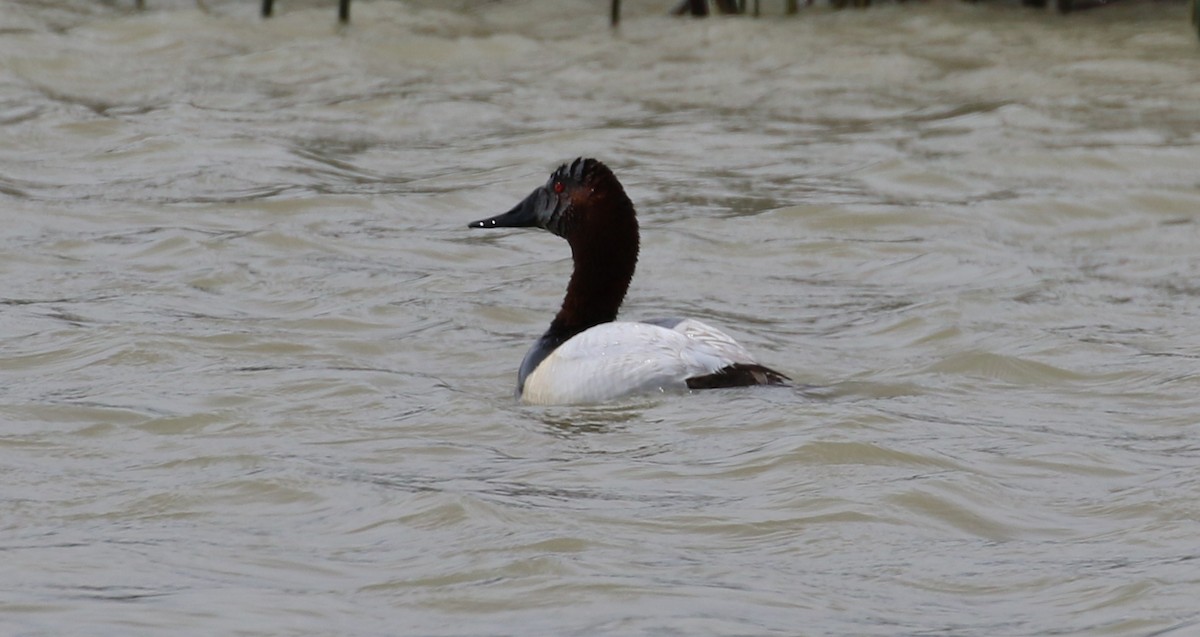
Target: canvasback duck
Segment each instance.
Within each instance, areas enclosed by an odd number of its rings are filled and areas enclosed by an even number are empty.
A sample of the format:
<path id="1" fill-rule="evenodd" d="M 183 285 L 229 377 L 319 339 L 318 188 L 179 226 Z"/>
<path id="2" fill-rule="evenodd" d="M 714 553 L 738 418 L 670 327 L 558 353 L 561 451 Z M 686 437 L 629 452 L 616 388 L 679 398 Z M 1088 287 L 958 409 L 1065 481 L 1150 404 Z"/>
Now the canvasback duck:
<path id="1" fill-rule="evenodd" d="M 546 332 L 527 353 L 518 372 L 517 397 L 529 404 L 594 404 L 636 394 L 756 385 L 784 385 L 789 378 L 756 362 L 745 349 L 726 334 L 695 319 L 661 319 L 642 322 L 614 321 L 634 274 L 639 248 L 639 234 L 635 208 L 609 167 L 594 159 L 581 158 L 557 168 L 546 182 L 506 213 L 470 223 L 469 228 L 539 227 L 567 240 L 571 248 L 574 267 L 562 306 Z"/>

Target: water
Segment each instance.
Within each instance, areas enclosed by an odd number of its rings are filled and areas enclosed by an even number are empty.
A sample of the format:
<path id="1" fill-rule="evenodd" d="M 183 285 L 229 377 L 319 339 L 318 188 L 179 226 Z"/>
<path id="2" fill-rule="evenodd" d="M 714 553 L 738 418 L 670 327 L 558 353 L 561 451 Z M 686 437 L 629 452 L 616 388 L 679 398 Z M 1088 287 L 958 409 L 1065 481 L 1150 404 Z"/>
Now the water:
<path id="1" fill-rule="evenodd" d="M 628 2 L 619 34 L 606 30 L 607 3 L 558 0 L 487 2 L 355 2 L 352 26 L 336 28 L 334 2 L 277 2 L 277 18 L 258 21 L 254 2 L 151 0 L 148 12 L 85 0 L 6 1 L 0 12 L 0 556 L 0 633 L 15 635 L 1200 635 L 1200 331 L 1200 50 L 1180 3 L 1125 3 L 1065 18 L 1008 4 L 911 3 L 836 13 L 819 7 L 787 19 L 769 2 L 765 19 L 673 20 L 662 15 L 668 2 Z M 592 154 L 611 164 L 639 207 L 644 248 L 624 316 L 690 315 L 725 327 L 763 360 L 809 388 L 721 391 L 585 408 L 519 406 L 510 397 L 519 360 L 556 310 L 570 267 L 566 245 L 544 232 L 468 231 L 465 223 L 507 209 L 563 161 Z"/>

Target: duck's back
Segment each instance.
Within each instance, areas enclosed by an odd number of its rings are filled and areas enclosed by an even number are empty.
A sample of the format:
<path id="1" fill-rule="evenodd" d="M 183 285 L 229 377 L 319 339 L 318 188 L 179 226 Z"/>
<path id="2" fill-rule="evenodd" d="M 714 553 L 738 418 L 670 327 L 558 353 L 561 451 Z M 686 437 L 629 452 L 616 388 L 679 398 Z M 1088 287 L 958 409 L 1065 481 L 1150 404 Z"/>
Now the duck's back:
<path id="1" fill-rule="evenodd" d="M 784 377 L 759 366 L 744 349 L 725 333 L 694 319 L 668 319 L 644 323 L 630 322 L 614 322 L 597 325 L 574 336 L 550 353 L 525 379 L 521 399 L 531 404 L 598 403 L 629 395 L 659 392 L 680 392 L 696 388 L 783 382 Z M 731 370 L 745 370 L 760 369 L 775 376 L 732 382 Z M 726 381 L 712 383 L 711 378 Z"/>

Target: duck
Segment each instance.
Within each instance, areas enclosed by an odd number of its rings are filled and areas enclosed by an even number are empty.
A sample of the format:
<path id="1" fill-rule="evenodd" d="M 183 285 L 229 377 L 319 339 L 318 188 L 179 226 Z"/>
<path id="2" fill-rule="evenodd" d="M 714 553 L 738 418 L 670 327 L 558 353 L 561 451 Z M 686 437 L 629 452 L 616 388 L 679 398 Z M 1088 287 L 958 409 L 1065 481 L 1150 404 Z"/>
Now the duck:
<path id="1" fill-rule="evenodd" d="M 613 172 L 599 160 L 581 157 L 554 170 L 547 181 L 505 213 L 469 223 L 468 228 L 541 228 L 568 241 L 574 266 L 561 307 L 547 330 L 526 353 L 518 372 L 516 396 L 523 403 L 535 405 L 600 404 L 639 395 L 759 385 L 788 385 L 791 378 L 759 363 L 727 333 L 693 318 L 670 318 L 641 321 L 617 321 L 617 315 L 633 278 L 639 253 L 640 240 L 636 209 Z"/>

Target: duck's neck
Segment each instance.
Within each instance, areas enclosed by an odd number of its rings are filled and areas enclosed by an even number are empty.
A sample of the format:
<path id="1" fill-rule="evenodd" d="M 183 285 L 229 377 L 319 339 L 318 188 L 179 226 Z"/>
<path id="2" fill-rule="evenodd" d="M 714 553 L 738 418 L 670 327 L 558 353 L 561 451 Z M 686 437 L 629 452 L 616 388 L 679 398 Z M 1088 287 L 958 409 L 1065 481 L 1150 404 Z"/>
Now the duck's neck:
<path id="1" fill-rule="evenodd" d="M 615 320 L 634 273 L 638 254 L 639 238 L 636 219 L 631 207 L 627 213 L 610 217 L 604 224 L 575 233 L 570 241 L 574 268 L 561 309 L 553 321 L 548 332 L 563 341 L 593 326 Z"/>

